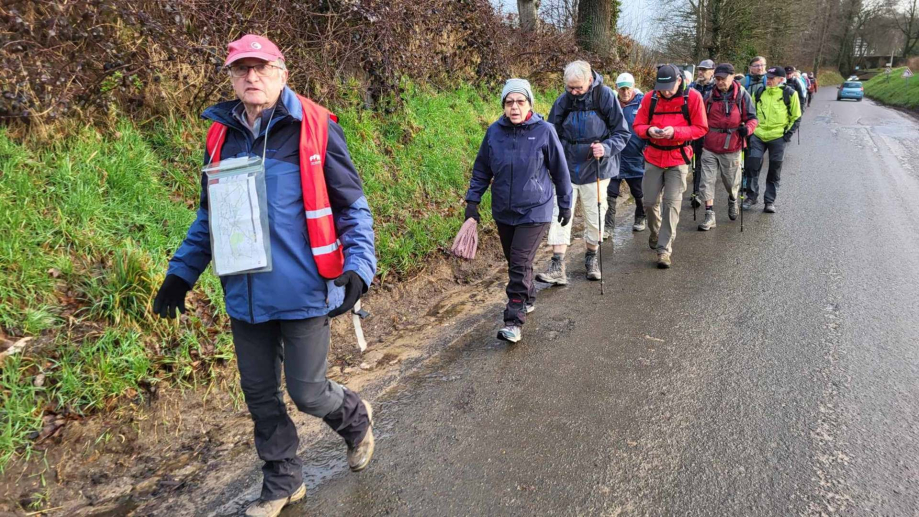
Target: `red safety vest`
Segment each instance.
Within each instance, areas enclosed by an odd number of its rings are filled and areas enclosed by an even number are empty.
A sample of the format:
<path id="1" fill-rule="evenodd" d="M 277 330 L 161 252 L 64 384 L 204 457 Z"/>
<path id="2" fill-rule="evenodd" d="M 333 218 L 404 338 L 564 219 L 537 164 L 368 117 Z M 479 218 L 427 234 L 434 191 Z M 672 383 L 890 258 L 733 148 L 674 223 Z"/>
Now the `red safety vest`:
<path id="1" fill-rule="evenodd" d="M 311 249 L 319 274 L 326 279 L 335 279 L 343 273 L 344 256 L 338 241 L 324 175 L 324 165 L 328 140 L 328 121 L 330 117 L 337 122 L 336 116 L 322 106 L 298 94 L 303 110 L 299 148 L 301 182 L 307 227 Z M 219 160 L 220 154 L 226 135 L 225 126 L 215 121 L 209 128 L 206 139 L 206 147 L 210 156 Z"/>

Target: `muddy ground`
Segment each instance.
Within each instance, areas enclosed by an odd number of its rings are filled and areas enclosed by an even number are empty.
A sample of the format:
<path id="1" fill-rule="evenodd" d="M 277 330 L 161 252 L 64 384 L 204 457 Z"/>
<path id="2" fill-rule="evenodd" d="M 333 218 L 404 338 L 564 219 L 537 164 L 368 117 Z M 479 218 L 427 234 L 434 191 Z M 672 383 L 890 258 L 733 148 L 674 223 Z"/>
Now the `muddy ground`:
<path id="1" fill-rule="evenodd" d="M 240 393 L 234 364 L 220 369 L 217 382 L 194 389 L 163 388 L 142 405 L 130 404 L 108 414 L 69 420 L 30 457 L 13 460 L 0 478 L 0 515 L 59 515 L 90 516 L 153 515 L 195 515 L 196 501 L 243 471 L 258 473 L 250 420 Z M 448 256 L 446 252 L 414 279 L 373 289 L 362 305 L 372 314 L 363 324 L 369 347 L 362 355 L 358 350 L 351 323 L 342 317 L 333 322 L 329 377 L 373 400 L 404 374 L 463 335 L 476 322 L 486 318 L 501 319 L 507 268 L 494 229 L 483 234 L 477 257 L 471 263 Z M 301 453 L 330 431 L 317 420 L 302 414 L 288 400 L 288 410 L 301 430 Z M 551 252 L 545 246 L 536 260 L 540 268 Z M 323 480 L 322 472 L 307 482 L 315 486 Z M 344 445 L 338 459 L 344 461 Z"/>

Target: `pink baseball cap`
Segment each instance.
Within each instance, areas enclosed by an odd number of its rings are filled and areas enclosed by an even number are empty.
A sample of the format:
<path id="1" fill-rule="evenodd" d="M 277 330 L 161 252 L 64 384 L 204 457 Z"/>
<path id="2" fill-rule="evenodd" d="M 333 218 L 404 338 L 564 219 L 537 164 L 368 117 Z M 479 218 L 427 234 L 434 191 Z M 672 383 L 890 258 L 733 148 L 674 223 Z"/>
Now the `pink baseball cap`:
<path id="1" fill-rule="evenodd" d="M 228 54 L 224 65 L 227 66 L 238 60 L 246 58 L 255 58 L 269 62 L 279 60 L 284 61 L 284 57 L 280 50 L 273 42 L 266 38 L 261 36 L 248 34 L 228 44 Z"/>

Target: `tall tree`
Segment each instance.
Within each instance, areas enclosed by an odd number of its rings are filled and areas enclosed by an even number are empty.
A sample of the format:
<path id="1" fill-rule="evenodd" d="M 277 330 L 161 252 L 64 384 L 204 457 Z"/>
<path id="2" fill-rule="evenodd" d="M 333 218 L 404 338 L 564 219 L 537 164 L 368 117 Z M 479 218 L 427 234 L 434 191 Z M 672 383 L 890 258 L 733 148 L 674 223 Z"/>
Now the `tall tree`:
<path id="1" fill-rule="evenodd" d="M 919 42 L 919 1 L 912 0 L 904 11 L 895 17 L 897 29 L 904 34 L 904 44 L 902 52 L 902 57 L 907 58 Z"/>
<path id="2" fill-rule="evenodd" d="M 537 28 L 538 20 L 537 13 L 539 0 L 517 0 L 518 12 L 520 27 L 526 31 L 535 31 Z"/>
<path id="3" fill-rule="evenodd" d="M 611 32 L 615 32 L 615 28 L 611 29 L 611 23 L 614 5 L 614 0 L 580 0 L 578 7 L 578 20 L 576 30 L 576 35 L 579 45 L 592 52 L 603 55 L 615 54 L 615 49 L 611 42 Z"/>

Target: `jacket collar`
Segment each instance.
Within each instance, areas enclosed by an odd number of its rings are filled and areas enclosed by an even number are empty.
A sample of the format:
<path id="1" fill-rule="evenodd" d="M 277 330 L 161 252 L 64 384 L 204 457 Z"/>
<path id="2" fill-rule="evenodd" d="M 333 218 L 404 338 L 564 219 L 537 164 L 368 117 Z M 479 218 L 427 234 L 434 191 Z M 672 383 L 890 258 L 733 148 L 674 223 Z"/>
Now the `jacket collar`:
<path id="1" fill-rule="evenodd" d="M 543 120 L 541 116 L 537 112 L 532 112 L 532 116 L 527 120 L 519 124 L 513 124 L 505 115 L 501 115 L 501 116 L 498 120 L 498 124 L 502 126 L 507 128 L 522 127 L 529 127 L 534 125 Z"/>

